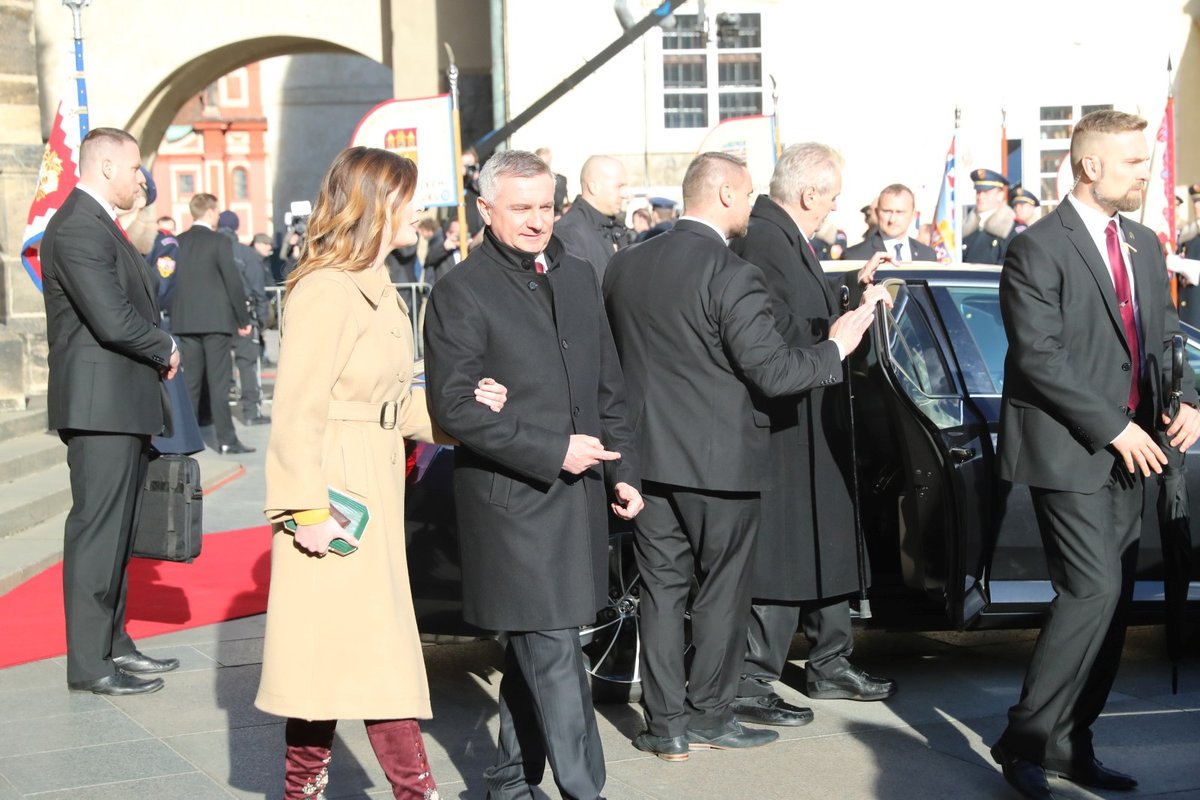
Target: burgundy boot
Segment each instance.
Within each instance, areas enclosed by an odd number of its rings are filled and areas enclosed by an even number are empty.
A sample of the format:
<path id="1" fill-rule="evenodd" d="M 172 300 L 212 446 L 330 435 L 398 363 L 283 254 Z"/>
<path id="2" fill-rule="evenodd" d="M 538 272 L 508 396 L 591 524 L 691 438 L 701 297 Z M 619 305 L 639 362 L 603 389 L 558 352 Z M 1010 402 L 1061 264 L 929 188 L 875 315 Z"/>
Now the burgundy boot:
<path id="1" fill-rule="evenodd" d="M 373 750 L 391 785 L 396 800 L 440 800 L 425 750 L 422 736 L 418 723 L 411 719 L 366 721 L 366 728 Z"/>
<path id="2" fill-rule="evenodd" d="M 285 759 L 284 800 L 324 800 L 323 791 L 328 782 L 328 769 L 336 721 L 311 721 L 289 718 L 285 727 L 286 755 Z"/>

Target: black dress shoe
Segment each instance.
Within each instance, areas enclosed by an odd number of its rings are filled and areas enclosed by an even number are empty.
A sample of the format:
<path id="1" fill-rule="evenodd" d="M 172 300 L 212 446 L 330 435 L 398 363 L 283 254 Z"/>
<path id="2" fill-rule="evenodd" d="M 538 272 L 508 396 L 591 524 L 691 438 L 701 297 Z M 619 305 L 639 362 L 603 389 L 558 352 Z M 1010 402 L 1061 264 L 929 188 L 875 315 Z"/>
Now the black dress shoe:
<path id="1" fill-rule="evenodd" d="M 114 665 L 122 672 L 134 674 L 151 674 L 168 672 L 178 668 L 180 664 L 177 658 L 155 659 L 135 650 L 129 654 L 112 658 Z"/>
<path id="2" fill-rule="evenodd" d="M 1024 797 L 1033 800 L 1054 800 L 1045 773 L 1040 765 L 1008 753 L 1000 744 L 996 744 L 990 751 L 994 760 L 1001 768 L 1006 782 Z"/>
<path id="3" fill-rule="evenodd" d="M 689 758 L 689 749 L 687 737 L 682 735 L 673 737 L 656 736 L 647 731 L 643 731 L 636 736 L 632 743 L 635 748 L 641 751 L 655 754 L 660 759 L 671 762 L 683 761 Z"/>
<path id="4" fill-rule="evenodd" d="M 91 681 L 73 682 L 68 684 L 70 691 L 89 692 L 102 695 L 119 696 L 141 694 L 154 692 L 163 688 L 165 682 L 160 678 L 145 679 L 123 672 L 119 671 L 111 675 Z"/>
<path id="5" fill-rule="evenodd" d="M 800 707 L 788 703 L 775 693 L 764 696 L 736 698 L 731 707 L 737 721 L 755 724 L 790 727 L 806 725 L 813 721 L 814 715 L 810 708 Z"/>
<path id="6" fill-rule="evenodd" d="M 233 444 L 221 445 L 219 451 L 221 455 L 242 454 L 255 452 L 255 448 L 246 445 L 236 440 Z"/>
<path id="7" fill-rule="evenodd" d="M 1132 790 L 1139 784 L 1132 776 L 1104 767 L 1100 761 L 1093 757 L 1087 761 L 1078 763 L 1067 769 L 1059 769 L 1052 767 L 1047 767 L 1045 771 L 1047 775 L 1059 777 L 1071 782 L 1091 788 L 1106 790 Z"/>
<path id="8" fill-rule="evenodd" d="M 745 729 L 735 719 L 726 725 L 710 730 L 701 730 L 687 729 L 686 736 L 690 749 L 708 749 L 725 750 L 754 748 L 768 744 L 778 739 L 778 732 L 771 730 Z"/>
<path id="9" fill-rule="evenodd" d="M 874 677 L 857 667 L 850 665 L 840 673 L 829 679 L 807 680 L 806 693 L 812 699 L 846 699 L 862 701 L 876 701 L 885 699 L 896 693 L 897 687 L 893 680 Z"/>

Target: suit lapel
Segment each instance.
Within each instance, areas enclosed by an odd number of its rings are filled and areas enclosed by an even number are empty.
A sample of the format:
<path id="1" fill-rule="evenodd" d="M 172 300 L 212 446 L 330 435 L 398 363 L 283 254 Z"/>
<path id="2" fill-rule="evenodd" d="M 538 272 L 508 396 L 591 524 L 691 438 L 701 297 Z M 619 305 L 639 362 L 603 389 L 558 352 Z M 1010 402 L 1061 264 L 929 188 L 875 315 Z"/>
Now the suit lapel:
<path id="1" fill-rule="evenodd" d="M 1124 327 L 1118 306 L 1112 277 L 1083 222 L 1068 201 L 1063 201 L 1056 210 L 1060 220 L 1067 232 L 1068 238 L 1083 260 L 1091 273 L 1103 298 L 1112 322 L 1120 336 L 1124 340 Z"/>
<path id="2" fill-rule="evenodd" d="M 816 283 L 821 289 L 826 304 L 828 316 L 833 316 L 836 312 L 837 305 L 833 296 L 832 287 L 827 280 L 811 245 L 801 237 L 798 241 L 796 246 L 801 260 Z"/>
<path id="3" fill-rule="evenodd" d="M 1125 251 L 1132 267 L 1134 283 L 1134 297 L 1141 327 L 1142 348 L 1146 348 L 1146 331 L 1155 330 L 1153 318 L 1158 310 L 1153 300 L 1154 294 L 1152 264 L 1146 252 L 1140 250 L 1139 246 L 1160 246 L 1157 240 L 1150 242 L 1138 242 L 1130 225 L 1122 217 L 1121 228 L 1124 239 L 1128 246 Z"/>
<path id="4" fill-rule="evenodd" d="M 103 219 L 107 221 L 110 234 L 116 238 L 120 249 L 119 253 L 124 253 L 126 262 L 125 267 L 135 272 L 156 314 L 158 310 L 156 293 L 152 286 L 146 269 L 141 266 L 145 263 L 140 254 L 124 232 L 117 226 L 116 221 L 103 214 Z M 129 259 L 133 259 L 132 264 Z"/>

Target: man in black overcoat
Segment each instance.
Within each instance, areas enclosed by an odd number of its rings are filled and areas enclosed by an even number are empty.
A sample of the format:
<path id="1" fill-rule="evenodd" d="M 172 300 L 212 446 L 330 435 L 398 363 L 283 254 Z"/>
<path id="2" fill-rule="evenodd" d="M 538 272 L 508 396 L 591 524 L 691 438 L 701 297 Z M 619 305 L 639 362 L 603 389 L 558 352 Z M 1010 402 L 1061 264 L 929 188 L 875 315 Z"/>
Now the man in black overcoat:
<path id="1" fill-rule="evenodd" d="M 1135 575 L 1143 502 L 1143 477 L 1160 472 L 1167 459 L 1151 435 L 1157 421 L 1166 424 L 1167 445 L 1185 452 L 1200 436 L 1200 416 L 1191 368 L 1185 367 L 1183 404 L 1173 421 L 1161 413 L 1161 385 L 1170 373 L 1170 337 L 1180 332 L 1160 245 L 1153 231 L 1117 213 L 1137 211 L 1151 168 L 1143 118 L 1117 111 L 1096 111 L 1082 117 L 1074 128 L 1069 155 L 1076 186 L 1054 211 L 1012 241 L 1000 280 L 1000 305 L 1008 341 L 999 436 L 999 474 L 1003 480 L 1029 485 L 1055 595 L 1035 646 L 1019 701 L 1009 711 L 1007 728 L 991 751 L 1009 783 L 1027 798 L 1051 798 L 1046 772 L 1101 791 L 1132 789 L 1138 781 L 1097 761 L 1090 728 L 1102 712 L 1119 666 Z"/>
<path id="2" fill-rule="evenodd" d="M 594 272 L 589 264 L 567 254 L 552 235 L 554 178 L 546 164 L 529 152 L 510 150 L 492 155 L 480 173 L 480 211 L 486 224 L 483 244 L 437 282 L 429 300 L 425 332 L 428 401 L 435 423 L 460 442 L 455 451 L 454 487 L 463 565 L 464 618 L 473 625 L 507 634 L 504 674 L 500 689 L 500 735 L 496 762 L 486 773 L 489 798 L 527 798 L 549 759 L 558 788 L 567 797 L 596 800 L 605 781 L 605 768 L 577 628 L 592 623 L 608 597 L 608 508 L 628 520 L 642 508 L 638 466 L 626 413 L 624 383 Z M 498 415 L 473 400 L 477 380 L 485 374 L 508 386 L 508 402 Z"/>
<path id="3" fill-rule="evenodd" d="M 641 459 L 645 508 L 634 524 L 635 553 L 641 576 L 642 682 L 647 730 L 635 737 L 634 746 L 669 761 L 684 760 L 692 748 L 737 749 L 764 745 L 778 737 L 775 731 L 742 729 L 731 710 L 745 647 L 745 630 L 750 604 L 750 559 L 754 549 L 767 456 L 769 417 L 752 407 L 751 390 L 773 397 L 842 381 L 841 359 L 856 347 L 873 316 L 871 301 L 839 320 L 830 330 L 830 340 L 807 348 L 789 347 L 776 331 L 762 272 L 730 251 L 726 241 L 745 234 L 753 186 L 744 162 L 726 154 L 709 152 L 694 158 L 683 180 L 684 216 L 666 233 L 615 255 L 605 277 L 605 301 L 629 391 L 629 406 Z M 685 671 L 684 618 L 692 578 L 699 584 L 691 606 L 692 663 Z"/>
<path id="4" fill-rule="evenodd" d="M 80 150 L 80 181 L 48 224 L 40 249 L 49 346 L 48 423 L 66 443 L 73 505 L 65 523 L 63 581 L 67 642 L 67 681 L 71 690 L 118 696 L 161 690 L 162 679 L 139 677 L 177 668 L 178 659 L 154 659 L 139 653 L 125 630 L 127 567 L 132 551 L 132 533 L 147 469 L 150 436 L 162 433 L 169 414 L 161 379 L 175 376 L 181 357 L 171 336 L 157 327 L 160 318 L 156 296 L 142 257 L 116 223 L 116 209 L 130 209 L 143 184 L 137 140 L 124 131 L 97 127 L 84 138 Z"/>
<path id="5" fill-rule="evenodd" d="M 802 394 L 774 399 L 756 397 L 756 406 L 770 416 L 770 441 L 767 480 L 762 493 L 762 522 L 753 562 L 752 605 L 735 711 L 741 721 L 775 725 L 802 725 L 812 720 L 811 710 L 786 703 L 771 685 L 781 677 L 793 636 L 801 624 L 810 643 L 805 690 L 809 696 L 825 699 L 883 700 L 895 691 L 894 682 L 868 675 L 849 661 L 854 645 L 848 597 L 859 589 L 853 506 L 849 488 L 850 444 L 847 422 L 847 394 L 841 385 L 813 388 Z M 731 244 L 733 250 L 765 273 L 778 331 L 791 347 L 813 347 L 826 340 L 832 322 L 841 315 L 839 298 L 810 247 L 810 238 L 835 206 L 841 190 L 842 156 L 819 142 L 789 145 L 776 164 L 768 195 L 757 198 L 746 236 Z M 877 206 L 879 230 L 891 240 L 907 232 L 907 222 L 891 212 L 907 197 L 911 213 L 911 193 L 884 190 Z M 861 282 L 869 281 L 879 263 L 893 259 L 893 253 L 884 251 L 856 256 L 871 259 L 858 275 Z"/>
<path id="6" fill-rule="evenodd" d="M 217 197 L 202 192 L 191 199 L 189 209 L 194 221 L 193 226 L 177 237 L 179 245 L 172 300 L 169 311 L 171 331 L 179 339 L 185 380 L 193 407 L 200 412 L 202 389 L 206 386 L 219 452 L 223 454 L 249 453 L 255 449 L 238 441 L 227 399 L 233 367 L 232 335 L 248 337 L 252 330 L 245 291 L 233 255 L 232 242 L 215 230 L 219 215 Z"/>
<path id="7" fill-rule="evenodd" d="M 580 174 L 581 192 L 575 199 L 570 208 L 555 225 L 555 236 L 561 240 L 567 252 L 588 262 L 595 270 L 600 282 L 609 261 L 616 252 L 630 243 L 630 237 L 624 223 L 627 178 L 624 163 L 610 156 L 596 155 L 588 158 L 584 163 Z"/>

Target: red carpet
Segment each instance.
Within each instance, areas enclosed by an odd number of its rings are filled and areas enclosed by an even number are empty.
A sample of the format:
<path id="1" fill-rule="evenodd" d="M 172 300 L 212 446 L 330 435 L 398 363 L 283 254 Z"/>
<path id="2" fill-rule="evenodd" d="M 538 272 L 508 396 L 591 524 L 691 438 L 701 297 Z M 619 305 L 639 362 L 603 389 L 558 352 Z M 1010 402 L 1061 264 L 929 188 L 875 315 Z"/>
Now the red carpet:
<path id="1" fill-rule="evenodd" d="M 262 613 L 266 608 L 269 574 L 270 527 L 259 527 L 204 535 L 201 555 L 190 565 L 135 558 L 130 563 L 127 608 L 127 630 L 136 641 L 142 638 Z M 62 566 L 59 562 L 0 598 L 0 668 L 66 654 L 62 588 Z"/>

